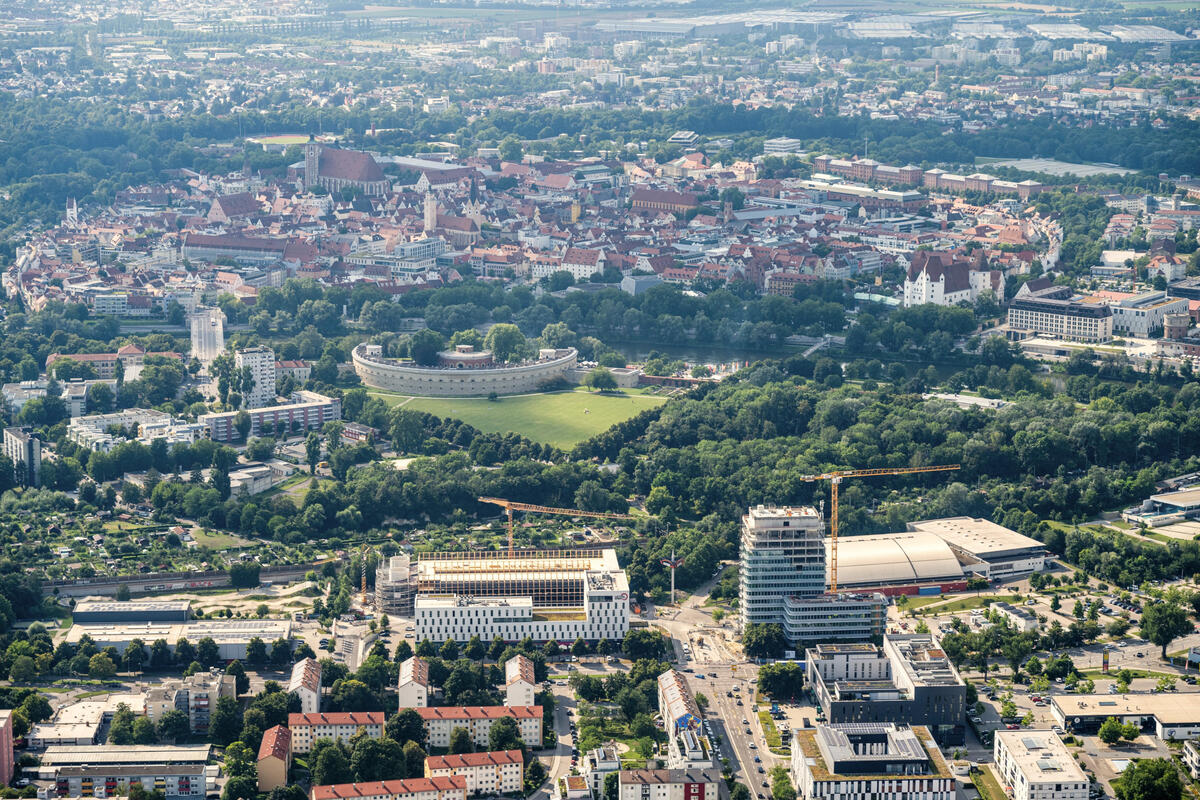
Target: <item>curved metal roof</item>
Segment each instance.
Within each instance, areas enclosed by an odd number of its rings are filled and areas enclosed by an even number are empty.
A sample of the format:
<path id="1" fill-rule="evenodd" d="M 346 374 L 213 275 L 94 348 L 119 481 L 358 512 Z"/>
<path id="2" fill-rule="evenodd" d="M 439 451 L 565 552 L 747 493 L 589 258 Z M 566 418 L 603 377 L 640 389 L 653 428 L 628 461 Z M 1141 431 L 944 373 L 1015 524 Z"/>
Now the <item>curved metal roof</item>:
<path id="1" fill-rule="evenodd" d="M 838 556 L 838 586 L 893 584 L 955 580 L 962 579 L 964 574 L 961 565 L 946 542 L 934 534 L 922 532 L 905 532 L 890 534 L 846 537 L 839 539 Z M 831 548 L 831 540 L 826 538 L 827 561 Z"/>

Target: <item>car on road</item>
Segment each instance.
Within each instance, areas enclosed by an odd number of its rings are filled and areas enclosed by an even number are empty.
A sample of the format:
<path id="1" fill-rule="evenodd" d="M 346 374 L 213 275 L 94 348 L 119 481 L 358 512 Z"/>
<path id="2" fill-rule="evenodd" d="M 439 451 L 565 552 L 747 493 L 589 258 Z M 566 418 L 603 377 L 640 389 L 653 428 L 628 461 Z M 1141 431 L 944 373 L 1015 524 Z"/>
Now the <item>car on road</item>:
<path id="1" fill-rule="evenodd" d="M 757 748 L 756 744 L 752 741 L 748 743 L 748 747 L 751 749 L 755 749 Z"/>
<path id="2" fill-rule="evenodd" d="M 760 764 L 757 768 L 758 773 L 761 774 L 765 773 L 764 769 Z"/>
<path id="3" fill-rule="evenodd" d="M 1136 655 L 1137 658 L 1143 658 L 1145 654 L 1141 651 L 1137 651 L 1135 655 Z"/>
<path id="4" fill-rule="evenodd" d="M 761 758 L 760 757 L 756 755 L 753 760 L 755 763 L 759 763 L 761 762 Z"/>

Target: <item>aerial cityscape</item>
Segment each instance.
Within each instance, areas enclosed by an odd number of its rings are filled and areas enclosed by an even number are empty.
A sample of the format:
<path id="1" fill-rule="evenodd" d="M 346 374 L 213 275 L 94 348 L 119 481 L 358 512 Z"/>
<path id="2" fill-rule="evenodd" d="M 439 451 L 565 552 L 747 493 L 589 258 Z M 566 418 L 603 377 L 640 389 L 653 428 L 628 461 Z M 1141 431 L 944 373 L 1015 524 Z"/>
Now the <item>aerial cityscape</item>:
<path id="1" fill-rule="evenodd" d="M 779 0 L 259 0 L 8 0 L 0 9 L 0 797 L 179 800 L 1164 800 L 1200 797 L 1200 5 L 1193 0 Z"/>

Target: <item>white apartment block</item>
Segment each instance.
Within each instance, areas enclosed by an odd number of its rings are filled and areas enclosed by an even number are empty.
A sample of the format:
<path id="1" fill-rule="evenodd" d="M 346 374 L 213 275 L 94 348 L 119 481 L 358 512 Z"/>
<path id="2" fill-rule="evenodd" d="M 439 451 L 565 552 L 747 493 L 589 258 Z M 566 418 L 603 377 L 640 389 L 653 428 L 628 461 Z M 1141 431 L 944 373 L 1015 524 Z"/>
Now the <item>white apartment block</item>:
<path id="1" fill-rule="evenodd" d="M 510 707 L 505 706 L 469 707 L 429 707 L 417 709 L 425 724 L 428 747 L 448 748 L 453 730 L 460 728 L 468 730 L 476 747 L 486 749 L 491 727 L 495 720 L 507 717 L 516 720 L 523 743 L 530 748 L 540 748 L 542 741 L 543 708 L 538 706 Z"/>
<path id="2" fill-rule="evenodd" d="M 310 752 L 313 742 L 319 739 L 328 739 L 346 743 L 361 730 L 365 730 L 370 738 L 382 738 L 384 730 L 385 718 L 384 712 L 335 712 L 319 713 L 294 713 L 289 715 L 288 726 L 292 735 L 291 745 L 293 754 Z"/>
<path id="3" fill-rule="evenodd" d="M 170 679 L 149 689 L 146 694 L 145 706 L 147 718 L 156 723 L 166 711 L 181 710 L 188 716 L 192 733 L 204 733 L 208 731 L 211 712 L 222 697 L 236 697 L 236 677 L 215 671 L 197 673 L 182 679 Z"/>
<path id="4" fill-rule="evenodd" d="M 401 663 L 399 671 L 398 684 L 399 709 L 412 708 L 420 708 L 428 706 L 429 684 L 428 663 L 422 658 L 414 656 Z"/>
<path id="5" fill-rule="evenodd" d="M 466 790 L 468 795 L 494 795 L 517 794 L 522 791 L 524 766 L 522 752 L 518 750 L 510 750 L 427 757 L 425 764 L 425 778 L 452 777 L 466 778 Z"/>
<path id="6" fill-rule="evenodd" d="M 308 800 L 467 800 L 466 778 L 454 776 L 433 778 L 415 778 L 377 782 L 312 786 Z"/>
<path id="7" fill-rule="evenodd" d="M 1087 800 L 1090 780 L 1084 774 L 1071 753 L 1053 731 L 1013 731 L 999 730 L 994 734 L 994 765 L 1001 783 L 1007 787 L 1012 800 Z"/>
<path id="8" fill-rule="evenodd" d="M 670 769 L 640 770 L 622 770 L 619 774 L 619 786 L 618 800 L 719 800 L 723 783 L 719 770 L 712 769 L 674 770 Z"/>
<path id="9" fill-rule="evenodd" d="M 528 658 L 522 655 L 516 655 L 505 664 L 506 682 L 505 691 L 506 695 L 505 706 L 535 706 L 536 681 L 533 662 Z"/>
<path id="10" fill-rule="evenodd" d="M 267 406 L 276 396 L 276 360 L 274 352 L 271 348 L 260 346 L 236 350 L 234 356 L 235 367 L 239 372 L 248 367 L 253 380 L 253 385 L 249 392 L 242 392 L 243 408 L 261 408 Z"/>
<path id="11" fill-rule="evenodd" d="M 320 711 L 322 671 L 319 662 L 312 658 L 306 658 L 294 664 L 287 691 L 297 694 L 301 702 L 301 714 L 314 714 Z"/>

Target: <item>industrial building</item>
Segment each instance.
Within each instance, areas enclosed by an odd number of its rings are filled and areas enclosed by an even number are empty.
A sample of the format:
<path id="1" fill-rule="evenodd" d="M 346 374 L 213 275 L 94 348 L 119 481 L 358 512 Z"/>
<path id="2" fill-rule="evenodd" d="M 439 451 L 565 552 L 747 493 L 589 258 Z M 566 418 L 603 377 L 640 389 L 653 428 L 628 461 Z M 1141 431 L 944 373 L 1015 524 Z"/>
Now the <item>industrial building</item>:
<path id="1" fill-rule="evenodd" d="M 103 698 L 82 700 L 59 708 L 51 721 L 33 725 L 26 736 L 29 749 L 36 750 L 61 746 L 89 746 L 98 742 L 100 731 L 113 719 L 120 705 L 126 705 L 137 715 L 145 712 L 145 697 L 140 694 L 114 694 Z"/>
<path id="2" fill-rule="evenodd" d="M 223 619 L 204 619 L 180 623 L 112 624 L 74 624 L 67 633 L 66 640 L 76 646 L 84 635 L 89 636 L 98 648 L 115 647 L 118 652 L 124 652 L 130 642 L 137 638 L 144 643 L 148 657 L 150 644 L 159 639 L 164 640 L 173 654 L 176 643 L 183 638 L 194 644 L 207 637 L 213 639 L 218 646 L 221 659 L 225 661 L 239 660 L 245 661 L 249 642 L 253 638 L 258 638 L 269 644 L 277 639 L 292 640 L 292 625 L 290 620 L 257 619 L 253 620 Z"/>
<path id="3" fill-rule="evenodd" d="M 1144 524 L 1152 528 L 1200 517 L 1200 487 L 1192 487 L 1174 491 L 1152 495 L 1139 506 L 1127 510 L 1122 513 L 1124 519 L 1135 524 Z"/>
<path id="4" fill-rule="evenodd" d="M 701 714 L 697 703 L 681 674 L 673 669 L 661 674 L 657 679 L 659 708 L 664 720 L 664 726 L 668 739 L 668 750 L 667 767 L 671 769 L 702 769 L 715 765 L 711 743 L 701 730 Z"/>
<path id="5" fill-rule="evenodd" d="M 1076 762 L 1074 756 L 1054 732 L 1046 730 L 1038 731 L 1021 730 L 1015 731 L 997 730 L 993 744 L 995 769 L 1001 782 L 1006 788 L 1012 800 L 1034 800 L 1051 797 L 1057 800 L 1086 800 L 1089 796 L 1090 781 Z"/>
<path id="6" fill-rule="evenodd" d="M 879 592 L 828 594 L 824 520 L 813 507 L 780 507 L 757 505 L 743 517 L 739 593 L 740 626 L 743 631 L 751 624 L 779 623 L 790 642 L 865 641 L 883 634 L 887 600 Z"/>
<path id="7" fill-rule="evenodd" d="M 838 546 L 838 586 L 848 590 L 877 591 L 887 596 L 929 594 L 939 594 L 965 590 L 967 578 L 958 559 L 947 543 L 938 536 L 925 532 L 904 532 L 900 533 L 841 537 Z M 826 537 L 825 542 L 827 564 L 832 561 L 832 538 Z"/>
<path id="8" fill-rule="evenodd" d="M 965 517 L 947 518 L 912 522 L 907 525 L 909 531 L 931 533 L 944 541 L 959 559 L 965 573 L 1002 581 L 1042 571 L 1045 567 L 1047 555 L 1045 545 L 1033 538 L 1023 535 L 985 519 Z"/>
<path id="9" fill-rule="evenodd" d="M 73 624 L 136 623 L 159 622 L 186 622 L 191 618 L 190 601 L 186 600 L 175 601 L 169 600 L 134 600 L 119 602 L 105 600 L 99 601 L 84 600 L 77 603 L 72 612 Z"/>
<path id="10" fill-rule="evenodd" d="M 966 686 L 934 637 L 929 634 L 886 635 L 881 648 L 869 643 L 845 644 L 821 644 L 805 652 L 807 677 L 818 704 L 830 723 L 904 723 L 924 725 L 943 745 L 960 745 L 965 739 Z"/>
<path id="11" fill-rule="evenodd" d="M 853 723 L 849 724 L 827 724 L 796 731 L 792 741 L 791 774 L 799 797 L 805 800 L 842 800 L 846 798 L 870 798 L 874 800 L 905 800 L 916 797 L 926 800 L 955 800 L 957 782 L 940 750 L 925 727 L 886 723 Z"/>
<path id="12" fill-rule="evenodd" d="M 507 642 L 529 637 L 536 641 L 620 640 L 629 629 L 629 585 L 613 549 L 583 550 L 519 551 L 512 555 L 496 552 L 438 553 L 423 555 L 408 579 L 413 582 L 415 633 L 417 640 L 468 642 L 475 635 L 486 641 L 499 636 Z M 390 586 L 384 593 L 392 595 L 409 591 Z"/>
<path id="13" fill-rule="evenodd" d="M 1108 717 L 1114 717 L 1123 724 L 1131 723 L 1144 730 L 1152 730 L 1159 739 L 1180 741 L 1200 738 L 1200 694 L 1184 693 L 1153 693 L 1117 695 L 1055 695 L 1051 697 L 1051 714 L 1064 729 L 1087 734 L 1095 732 Z"/>

